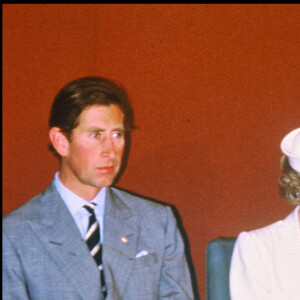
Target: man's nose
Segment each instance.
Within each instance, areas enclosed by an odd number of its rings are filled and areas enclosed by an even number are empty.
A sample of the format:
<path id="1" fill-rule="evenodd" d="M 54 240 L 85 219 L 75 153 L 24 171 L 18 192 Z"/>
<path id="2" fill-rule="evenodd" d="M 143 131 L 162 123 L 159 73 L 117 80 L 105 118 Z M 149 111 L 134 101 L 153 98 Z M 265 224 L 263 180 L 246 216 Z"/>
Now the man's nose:
<path id="1" fill-rule="evenodd" d="M 115 158 L 115 146 L 113 142 L 111 137 L 106 137 L 103 142 L 102 147 L 103 145 L 102 152 L 102 156 L 111 158 L 111 159 Z"/>

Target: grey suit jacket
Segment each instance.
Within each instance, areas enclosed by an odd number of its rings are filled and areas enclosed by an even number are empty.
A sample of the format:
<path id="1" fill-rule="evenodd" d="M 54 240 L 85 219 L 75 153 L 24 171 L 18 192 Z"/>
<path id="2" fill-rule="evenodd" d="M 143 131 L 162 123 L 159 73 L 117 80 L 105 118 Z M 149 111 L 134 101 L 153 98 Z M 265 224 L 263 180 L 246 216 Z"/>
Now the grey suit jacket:
<path id="1" fill-rule="evenodd" d="M 72 217 L 53 184 L 42 194 L 37 196 L 18 209 L 3 217 L 3 299 L 72 300 L 80 299 L 89 300 L 101 300 L 99 271 Z M 155 203 L 114 188 L 107 188 L 104 223 L 103 262 L 105 277 L 108 293 L 107 300 L 115 300 L 190 299 L 194 299 L 189 271 L 186 260 L 182 238 L 179 232 L 171 209 L 167 206 Z"/>

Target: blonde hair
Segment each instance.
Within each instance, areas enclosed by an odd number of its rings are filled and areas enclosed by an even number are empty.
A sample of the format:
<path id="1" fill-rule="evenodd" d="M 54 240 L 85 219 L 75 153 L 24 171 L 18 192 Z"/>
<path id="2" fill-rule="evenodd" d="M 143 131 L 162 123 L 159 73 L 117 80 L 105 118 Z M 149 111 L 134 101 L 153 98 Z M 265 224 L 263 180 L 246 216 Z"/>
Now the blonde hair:
<path id="1" fill-rule="evenodd" d="M 280 164 L 281 165 L 282 173 L 279 177 L 278 182 L 279 180 L 279 187 L 280 195 L 284 197 L 290 204 L 295 205 L 299 205 L 300 203 L 300 199 L 299 195 L 300 191 L 300 173 L 291 168 L 290 164 L 289 166 L 288 158 L 284 155 L 281 159 Z"/>

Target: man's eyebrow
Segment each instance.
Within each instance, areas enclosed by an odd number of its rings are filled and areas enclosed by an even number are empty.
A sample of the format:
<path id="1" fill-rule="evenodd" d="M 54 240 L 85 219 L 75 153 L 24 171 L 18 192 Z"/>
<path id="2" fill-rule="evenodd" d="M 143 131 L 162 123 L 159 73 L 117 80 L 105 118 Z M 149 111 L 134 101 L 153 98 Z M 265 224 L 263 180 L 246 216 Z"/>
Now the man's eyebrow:
<path id="1" fill-rule="evenodd" d="M 113 131 L 125 131 L 125 128 L 123 127 L 116 127 L 118 128 L 114 128 Z"/>
<path id="2" fill-rule="evenodd" d="M 87 129 L 87 131 L 92 132 L 106 131 L 105 130 L 105 129 L 97 127 L 91 127 Z"/>
<path id="3" fill-rule="evenodd" d="M 89 132 L 102 132 L 108 130 L 103 128 L 97 127 L 91 127 L 86 130 Z M 112 131 L 123 131 L 127 130 L 123 127 L 115 127 L 117 128 L 113 128 Z"/>

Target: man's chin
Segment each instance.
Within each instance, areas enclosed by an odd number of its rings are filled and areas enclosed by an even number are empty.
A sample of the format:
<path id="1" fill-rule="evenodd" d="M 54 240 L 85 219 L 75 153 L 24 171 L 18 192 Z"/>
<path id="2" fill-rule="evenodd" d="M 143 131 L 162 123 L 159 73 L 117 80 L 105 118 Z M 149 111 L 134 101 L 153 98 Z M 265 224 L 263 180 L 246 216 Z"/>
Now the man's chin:
<path id="1" fill-rule="evenodd" d="M 107 187 L 111 186 L 113 184 L 115 176 L 110 177 L 112 178 L 107 178 L 106 180 L 102 180 L 99 182 L 94 185 L 98 187 L 98 188 Z"/>

